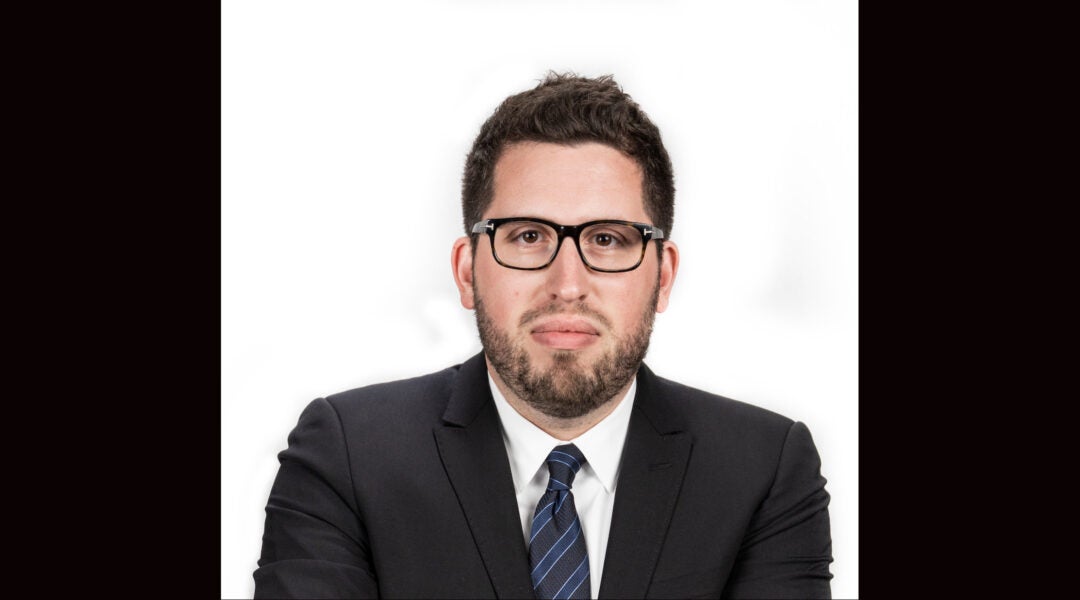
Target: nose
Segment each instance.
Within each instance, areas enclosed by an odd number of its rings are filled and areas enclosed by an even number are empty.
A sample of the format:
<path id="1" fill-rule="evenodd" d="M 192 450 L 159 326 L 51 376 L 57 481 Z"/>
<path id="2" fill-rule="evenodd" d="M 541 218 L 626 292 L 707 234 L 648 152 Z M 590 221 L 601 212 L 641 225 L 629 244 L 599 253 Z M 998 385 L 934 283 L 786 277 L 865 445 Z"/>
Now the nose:
<path id="1" fill-rule="evenodd" d="M 547 282 L 549 294 L 552 300 L 561 300 L 567 302 L 577 302 L 585 299 L 588 293 L 588 285 L 589 269 L 582 261 L 574 242 L 570 237 L 565 237 L 554 260 L 547 268 Z"/>

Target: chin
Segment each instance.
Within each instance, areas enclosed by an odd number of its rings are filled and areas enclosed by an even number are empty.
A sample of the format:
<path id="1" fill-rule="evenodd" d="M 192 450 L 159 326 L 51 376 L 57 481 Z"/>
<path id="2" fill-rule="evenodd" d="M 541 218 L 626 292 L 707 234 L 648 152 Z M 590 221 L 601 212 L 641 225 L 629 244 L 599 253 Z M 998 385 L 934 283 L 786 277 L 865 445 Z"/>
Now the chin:
<path id="1" fill-rule="evenodd" d="M 591 357 L 595 357 L 602 353 L 598 351 L 598 344 L 586 348 L 576 349 L 564 349 L 545 347 L 540 347 L 531 353 L 532 362 L 535 366 L 546 368 L 564 366 L 575 364 L 579 364 Z"/>
<path id="2" fill-rule="evenodd" d="M 584 351 L 578 350 L 555 350 L 551 355 L 551 361 L 555 367 L 561 366 L 576 365 L 583 359 L 582 355 Z"/>

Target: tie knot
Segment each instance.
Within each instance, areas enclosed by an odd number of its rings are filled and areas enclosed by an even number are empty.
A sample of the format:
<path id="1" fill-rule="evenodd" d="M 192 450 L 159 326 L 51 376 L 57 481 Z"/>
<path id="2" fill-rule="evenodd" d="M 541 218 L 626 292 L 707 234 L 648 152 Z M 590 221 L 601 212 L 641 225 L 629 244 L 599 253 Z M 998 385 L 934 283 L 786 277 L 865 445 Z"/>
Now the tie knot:
<path id="1" fill-rule="evenodd" d="M 569 490 L 572 486 L 574 477 L 583 464 L 587 462 L 580 450 L 573 444 L 559 445 L 551 451 L 546 460 L 549 470 L 549 477 L 548 490 Z"/>

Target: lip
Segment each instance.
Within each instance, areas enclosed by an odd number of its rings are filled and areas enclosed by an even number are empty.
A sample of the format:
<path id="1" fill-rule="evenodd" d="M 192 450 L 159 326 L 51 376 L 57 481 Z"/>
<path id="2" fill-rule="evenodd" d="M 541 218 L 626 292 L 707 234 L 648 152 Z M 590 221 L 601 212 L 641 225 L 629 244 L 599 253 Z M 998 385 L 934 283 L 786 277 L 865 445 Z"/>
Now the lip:
<path id="1" fill-rule="evenodd" d="M 599 340 L 599 331 L 587 321 L 582 319 L 564 318 L 556 318 L 542 321 L 530 331 L 530 336 L 538 343 L 549 348 L 557 350 L 578 350 L 591 345 Z"/>
<path id="2" fill-rule="evenodd" d="M 586 320 L 578 318 L 550 318 L 542 321 L 533 327 L 530 333 L 534 334 L 543 333 L 570 333 L 594 335 L 599 335 L 599 331 Z"/>

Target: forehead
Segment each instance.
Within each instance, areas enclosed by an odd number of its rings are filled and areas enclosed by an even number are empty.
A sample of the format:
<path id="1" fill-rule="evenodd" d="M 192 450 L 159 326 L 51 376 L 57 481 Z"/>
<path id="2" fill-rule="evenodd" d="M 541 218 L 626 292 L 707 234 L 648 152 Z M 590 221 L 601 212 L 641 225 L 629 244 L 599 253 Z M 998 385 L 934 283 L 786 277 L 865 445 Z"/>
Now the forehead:
<path id="1" fill-rule="evenodd" d="M 591 142 L 568 146 L 548 143 L 526 142 L 512 145 L 504 149 L 495 167 L 493 200 L 484 213 L 485 218 L 520 217 L 538 217 L 565 224 L 574 224 L 597 219 L 616 219 L 647 222 L 643 199 L 642 172 L 635 161 L 609 146 Z"/>

